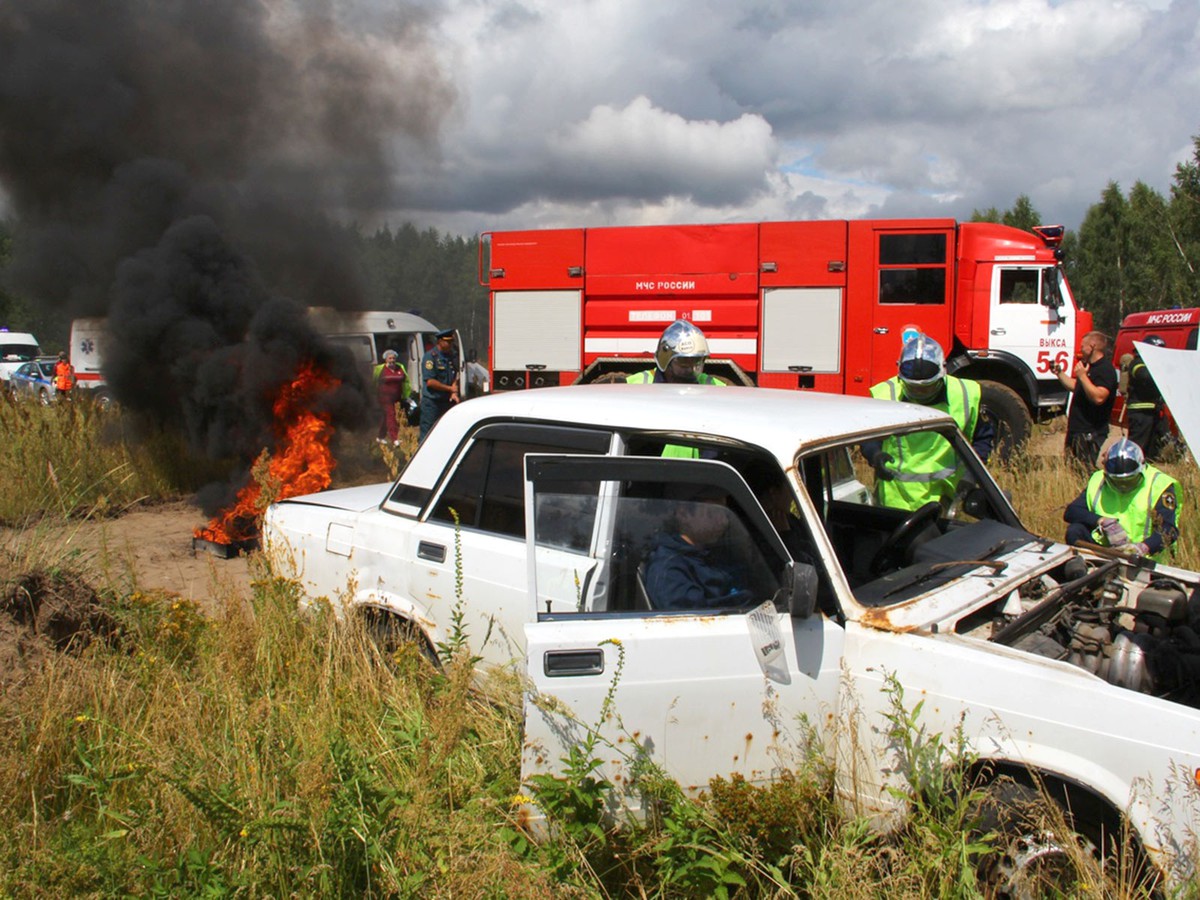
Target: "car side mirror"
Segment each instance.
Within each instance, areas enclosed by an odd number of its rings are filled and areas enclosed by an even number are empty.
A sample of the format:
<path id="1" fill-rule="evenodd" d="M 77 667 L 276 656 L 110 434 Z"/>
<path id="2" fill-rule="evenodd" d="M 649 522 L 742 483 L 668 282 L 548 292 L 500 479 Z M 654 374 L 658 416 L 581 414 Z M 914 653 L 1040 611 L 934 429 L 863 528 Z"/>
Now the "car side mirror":
<path id="1" fill-rule="evenodd" d="M 816 606 L 818 587 L 818 577 L 816 568 L 812 565 L 794 561 L 789 563 L 785 575 L 787 583 L 789 613 L 794 618 L 804 619 L 811 616 Z"/>

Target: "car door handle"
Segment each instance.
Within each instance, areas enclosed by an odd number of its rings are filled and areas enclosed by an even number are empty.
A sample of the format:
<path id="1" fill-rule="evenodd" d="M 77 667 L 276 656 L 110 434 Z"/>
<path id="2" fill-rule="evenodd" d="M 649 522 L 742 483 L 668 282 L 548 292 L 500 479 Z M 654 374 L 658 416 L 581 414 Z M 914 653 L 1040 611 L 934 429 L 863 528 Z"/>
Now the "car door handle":
<path id="1" fill-rule="evenodd" d="M 446 546 L 424 541 L 420 541 L 418 547 L 417 554 L 418 558 L 440 563 L 445 561 L 446 557 Z"/>
<path id="2" fill-rule="evenodd" d="M 589 649 L 553 650 L 545 652 L 543 663 L 544 674 L 548 677 L 557 677 L 601 674 L 604 670 L 604 659 L 603 650 L 598 648 Z"/>
<path id="3" fill-rule="evenodd" d="M 990 334 L 999 336 L 1006 335 L 1006 329 L 1002 327 L 999 327 L 991 329 Z"/>
<path id="4" fill-rule="evenodd" d="M 889 327 L 873 327 L 873 333 L 881 335 L 885 335 L 889 333 Z"/>

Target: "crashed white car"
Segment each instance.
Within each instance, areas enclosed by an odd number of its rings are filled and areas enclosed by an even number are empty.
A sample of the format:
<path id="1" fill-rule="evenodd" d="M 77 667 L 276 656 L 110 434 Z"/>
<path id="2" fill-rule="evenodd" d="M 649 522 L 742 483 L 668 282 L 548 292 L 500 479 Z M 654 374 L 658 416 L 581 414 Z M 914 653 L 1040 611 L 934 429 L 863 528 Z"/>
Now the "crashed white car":
<path id="1" fill-rule="evenodd" d="M 715 774 L 764 781 L 797 757 L 806 727 L 814 728 L 838 774 L 838 790 L 855 809 L 894 819 L 899 761 L 887 735 L 888 679 L 896 678 L 910 701 L 923 700 L 922 726 L 949 735 L 961 725 L 984 771 L 1039 785 L 1068 808 L 1075 833 L 1096 846 L 1128 824 L 1140 855 L 1176 880 L 1191 877 L 1200 775 L 1200 577 L 1155 563 L 1102 558 L 1030 534 L 948 417 L 911 404 L 763 389 L 654 385 L 588 385 L 492 395 L 450 410 L 393 484 L 328 492 L 275 503 L 264 520 L 264 549 L 314 596 L 363 611 L 432 648 L 446 639 L 456 605 L 463 609 L 469 648 L 488 665 L 519 666 L 532 686 L 526 704 L 524 776 L 554 771 L 584 727 L 599 726 L 612 743 L 606 776 L 627 785 L 632 750 L 647 755 L 687 788 L 702 788 Z M 954 500 L 911 511 L 878 506 L 858 447 L 889 435 L 931 430 L 953 445 L 960 463 Z M 684 517 L 701 501 L 722 520 L 696 561 L 675 560 Z M 1016 868 L 1056 852 L 1044 836 L 1015 855 Z M 599 721 L 620 660 L 615 719 Z M 696 446 L 698 459 L 663 458 L 665 445 Z"/>

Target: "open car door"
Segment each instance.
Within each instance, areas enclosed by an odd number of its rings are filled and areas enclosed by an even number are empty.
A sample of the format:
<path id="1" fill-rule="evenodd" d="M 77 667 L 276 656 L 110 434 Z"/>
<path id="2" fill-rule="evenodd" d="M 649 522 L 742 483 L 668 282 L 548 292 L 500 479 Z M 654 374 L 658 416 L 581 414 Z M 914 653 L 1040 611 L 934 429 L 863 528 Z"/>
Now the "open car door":
<path id="1" fill-rule="evenodd" d="M 812 566 L 794 562 L 739 473 L 724 462 L 669 458 L 530 455 L 526 457 L 526 510 L 530 613 L 525 629 L 530 689 L 526 697 L 522 777 L 560 773 L 563 758 L 591 732 L 599 733 L 600 775 L 621 786 L 625 806 L 638 808 L 634 763 L 642 756 L 658 765 L 687 789 L 703 788 L 712 776 L 738 773 L 757 782 L 796 764 L 806 748 L 800 713 L 812 720 L 835 711 L 843 637 L 841 628 L 813 609 L 818 574 Z M 553 568 L 539 548 L 553 541 L 562 510 L 584 510 L 594 519 L 576 528 L 593 535 L 589 562 L 572 584 Z M 682 520 L 700 513 L 723 523 L 719 536 L 682 563 L 676 558 Z M 731 571 L 727 592 L 688 596 L 680 588 L 689 565 Z"/>

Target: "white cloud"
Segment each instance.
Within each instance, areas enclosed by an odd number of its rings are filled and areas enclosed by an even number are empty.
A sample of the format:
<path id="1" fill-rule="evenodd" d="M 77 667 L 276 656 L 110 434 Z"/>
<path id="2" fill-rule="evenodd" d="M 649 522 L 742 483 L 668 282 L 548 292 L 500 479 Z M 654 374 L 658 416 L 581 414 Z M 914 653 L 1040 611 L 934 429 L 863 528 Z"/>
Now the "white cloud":
<path id="1" fill-rule="evenodd" d="M 439 158 L 407 158 L 397 212 L 444 227 L 584 224 L 923 213 L 968 217 L 974 208 L 1007 207 L 1024 192 L 1047 218 L 1075 227 L 1111 178 L 1128 187 L 1140 179 L 1165 193 L 1178 160 L 1191 158 L 1191 135 L 1200 131 L 1200 5 L 1194 0 L 812 0 L 799 4 L 767 0 L 661 0 L 653 5 L 627 0 L 451 0 L 442 19 L 441 59 L 458 91 L 457 104 L 445 122 Z"/>

